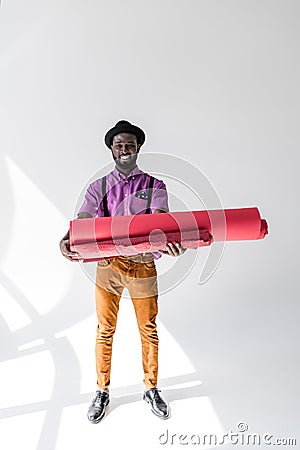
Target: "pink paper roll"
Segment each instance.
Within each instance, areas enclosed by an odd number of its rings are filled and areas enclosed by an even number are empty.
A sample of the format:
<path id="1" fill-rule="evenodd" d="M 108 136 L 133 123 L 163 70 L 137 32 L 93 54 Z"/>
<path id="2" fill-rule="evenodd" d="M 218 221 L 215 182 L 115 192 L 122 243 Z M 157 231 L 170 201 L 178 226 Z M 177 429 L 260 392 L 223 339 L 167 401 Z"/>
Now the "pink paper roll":
<path id="1" fill-rule="evenodd" d="M 95 261 L 108 257 L 123 255 L 127 256 L 147 252 L 153 252 L 165 249 L 168 242 L 180 242 L 184 248 L 193 248 L 210 245 L 214 241 L 255 240 L 264 238 L 268 231 L 268 226 L 265 219 L 261 219 L 259 211 L 256 207 L 232 209 L 176 212 L 157 214 L 142 214 L 131 216 L 120 216 L 74 220 L 70 222 L 70 238 L 71 250 L 78 252 L 80 256 L 84 258 L 84 262 Z"/>

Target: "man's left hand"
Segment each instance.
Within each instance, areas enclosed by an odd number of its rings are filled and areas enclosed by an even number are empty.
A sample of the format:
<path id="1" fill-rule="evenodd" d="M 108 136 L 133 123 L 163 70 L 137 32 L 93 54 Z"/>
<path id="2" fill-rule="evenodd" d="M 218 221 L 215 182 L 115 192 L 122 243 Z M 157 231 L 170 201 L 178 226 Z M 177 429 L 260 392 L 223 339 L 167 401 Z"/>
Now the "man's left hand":
<path id="1" fill-rule="evenodd" d="M 183 254 L 186 250 L 186 249 L 182 247 L 180 243 L 177 242 L 175 243 L 174 244 L 169 242 L 167 245 L 167 246 L 166 250 L 160 250 L 159 252 L 163 254 L 166 254 L 172 256 L 178 256 Z"/>

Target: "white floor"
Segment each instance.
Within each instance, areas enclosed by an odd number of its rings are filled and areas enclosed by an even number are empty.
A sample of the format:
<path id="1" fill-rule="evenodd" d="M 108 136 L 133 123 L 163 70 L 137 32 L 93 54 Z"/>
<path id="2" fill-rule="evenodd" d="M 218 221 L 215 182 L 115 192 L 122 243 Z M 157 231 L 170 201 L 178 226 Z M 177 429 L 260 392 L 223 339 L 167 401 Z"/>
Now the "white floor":
<path id="1" fill-rule="evenodd" d="M 0 364 L 1 429 L 0 434 L 1 448 L 8 450 L 35 450 L 79 448 L 142 448 L 151 450 L 165 447 L 180 448 L 185 444 L 189 447 L 201 444 L 201 448 L 218 447 L 228 448 L 232 446 L 224 436 L 232 430 L 234 443 L 238 441 L 236 448 L 242 448 L 241 439 L 258 432 L 262 440 L 264 433 L 272 434 L 272 444 L 275 438 L 296 438 L 299 446 L 299 436 L 295 424 L 299 417 L 296 407 L 297 401 L 292 398 L 296 381 L 291 373 L 274 373 L 274 361 L 270 363 L 266 373 L 257 366 L 250 366 L 245 354 L 243 332 L 240 333 L 240 345 L 233 344 L 233 355 L 237 350 L 240 355 L 233 371 L 230 352 L 226 357 L 229 365 L 223 364 L 222 343 L 217 343 L 218 331 L 214 330 L 216 341 L 211 343 L 209 334 L 207 346 L 212 353 L 210 358 L 199 346 L 199 360 L 195 362 L 203 364 L 203 379 L 183 349 L 160 320 L 158 324 L 160 340 L 160 387 L 170 404 L 172 413 L 169 420 L 163 421 L 153 415 L 149 407 L 142 399 L 142 379 L 140 342 L 131 302 L 125 295 L 121 302 L 117 330 L 115 334 L 111 386 L 111 401 L 105 417 L 101 423 L 93 425 L 87 421 L 86 412 L 95 389 L 94 354 L 95 318 L 93 312 L 84 319 L 50 337 L 44 332 L 45 338 L 30 339 L 39 327 L 31 324 L 19 329 L 7 336 L 1 341 L 6 343 L 6 356 Z M 213 369 L 214 361 L 220 361 L 216 373 Z M 54 316 L 47 323 L 55 329 Z M 257 364 L 265 355 L 257 353 Z M 280 349 L 274 349 L 274 355 L 280 356 Z M 208 439 L 205 435 L 212 435 L 211 446 Z M 219 347 L 215 354 L 215 344 Z M 87 280 L 87 292 L 90 284 Z M 13 345 L 22 341 L 22 345 Z M 8 307 L 6 317 L 9 318 Z"/>

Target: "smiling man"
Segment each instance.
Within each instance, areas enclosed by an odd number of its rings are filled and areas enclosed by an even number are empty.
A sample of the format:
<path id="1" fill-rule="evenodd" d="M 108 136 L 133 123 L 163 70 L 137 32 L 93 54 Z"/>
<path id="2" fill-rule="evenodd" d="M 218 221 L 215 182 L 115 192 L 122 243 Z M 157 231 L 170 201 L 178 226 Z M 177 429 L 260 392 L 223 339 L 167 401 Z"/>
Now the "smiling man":
<path id="1" fill-rule="evenodd" d="M 156 322 L 158 307 L 157 273 L 155 263 L 162 253 L 177 257 L 185 251 L 179 243 L 168 243 L 167 249 L 159 252 L 109 258 L 98 262 L 95 291 L 96 295 L 96 308 L 98 323 L 96 341 L 96 356 L 97 390 L 88 410 L 88 418 L 91 423 L 98 423 L 104 416 L 106 408 L 109 403 L 109 392 L 113 338 L 116 327 L 119 304 L 124 288 L 128 289 L 133 303 L 142 344 L 142 361 L 144 373 L 144 389 L 143 398 L 150 405 L 153 413 L 164 420 L 170 416 L 170 409 L 157 387 L 158 381 L 158 340 Z M 116 166 L 112 172 L 90 184 L 87 190 L 83 204 L 78 213 L 78 219 L 85 218 L 142 214 L 161 213 L 169 211 L 167 190 L 163 181 L 155 178 L 139 169 L 137 162 L 139 151 L 146 139 L 143 130 L 127 121 L 121 120 L 105 134 L 105 144 L 111 151 Z M 79 260 L 78 254 L 70 251 L 69 233 L 59 242 L 62 255 L 73 261 Z"/>

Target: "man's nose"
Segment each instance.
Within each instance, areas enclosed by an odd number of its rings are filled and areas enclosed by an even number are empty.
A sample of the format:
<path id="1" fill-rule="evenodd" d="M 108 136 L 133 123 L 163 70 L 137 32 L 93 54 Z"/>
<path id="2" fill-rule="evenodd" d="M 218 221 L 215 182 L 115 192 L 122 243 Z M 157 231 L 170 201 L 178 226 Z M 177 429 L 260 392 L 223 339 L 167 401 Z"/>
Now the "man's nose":
<path id="1" fill-rule="evenodd" d="M 125 152 L 125 153 L 129 152 L 129 150 L 126 144 L 123 144 L 120 150 L 122 154 L 123 153 Z"/>

